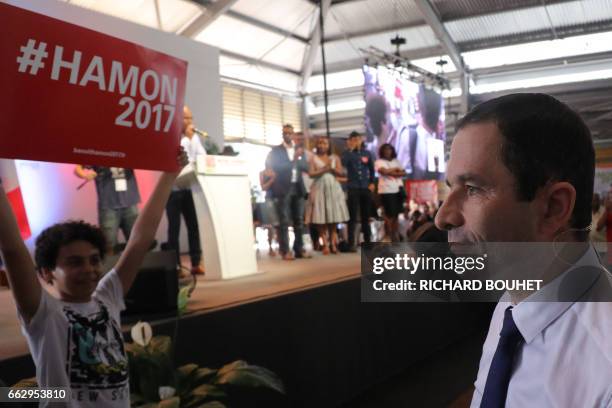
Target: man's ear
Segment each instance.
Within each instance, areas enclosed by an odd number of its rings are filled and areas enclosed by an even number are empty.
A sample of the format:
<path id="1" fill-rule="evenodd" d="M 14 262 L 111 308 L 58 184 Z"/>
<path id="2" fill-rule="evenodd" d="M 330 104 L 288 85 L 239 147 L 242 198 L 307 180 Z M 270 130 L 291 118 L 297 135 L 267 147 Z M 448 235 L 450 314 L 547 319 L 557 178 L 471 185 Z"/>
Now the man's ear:
<path id="1" fill-rule="evenodd" d="M 570 224 L 576 200 L 576 191 L 573 185 L 568 182 L 555 182 L 547 185 L 538 192 L 537 198 L 540 202 L 540 222 L 538 227 L 539 231 L 544 237 L 548 237 L 551 241 L 561 232 L 567 229 Z"/>
<path id="2" fill-rule="evenodd" d="M 53 270 L 52 270 L 48 268 L 39 268 L 39 273 L 43 280 L 50 285 L 54 284 L 53 283 L 54 278 L 53 274 Z"/>

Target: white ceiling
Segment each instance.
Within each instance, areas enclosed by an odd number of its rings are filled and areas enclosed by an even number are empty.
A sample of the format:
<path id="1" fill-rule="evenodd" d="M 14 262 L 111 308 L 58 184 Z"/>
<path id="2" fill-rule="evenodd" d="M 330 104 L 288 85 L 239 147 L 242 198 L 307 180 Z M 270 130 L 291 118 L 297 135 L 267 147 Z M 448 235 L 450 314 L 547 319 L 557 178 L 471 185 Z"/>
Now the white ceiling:
<path id="1" fill-rule="evenodd" d="M 305 56 L 310 48 L 309 41 L 318 22 L 318 5 L 309 0 L 79 0 L 64 0 L 74 4 L 165 31 L 180 33 L 208 10 L 220 5 L 229 5 L 228 9 L 221 13 L 200 32 L 194 35 L 195 39 L 220 48 L 223 56 L 220 68 L 223 76 L 264 84 L 290 91 L 297 91 L 305 65 Z M 453 44 L 463 55 L 466 61 L 477 57 L 478 50 L 612 30 L 612 0 L 515 0 L 508 2 L 481 0 L 427 0 L 436 12 L 441 25 L 448 33 Z M 430 26 L 426 24 L 417 4 L 420 0 L 334 0 L 325 18 L 325 49 L 327 66 L 331 72 L 357 68 L 363 63 L 363 56 L 359 49 L 373 46 L 389 52 L 395 51 L 389 40 L 398 33 L 408 41 L 401 48 L 402 53 L 412 59 L 428 58 L 423 63 L 431 67 L 436 58 L 446 53 L 443 46 Z M 488 66 L 512 64 L 511 54 L 498 53 Z M 321 56 L 318 48 L 312 69 L 315 74 L 321 70 Z M 591 52 L 612 52 L 611 45 L 592 47 Z M 447 72 L 453 69 L 447 66 Z"/>

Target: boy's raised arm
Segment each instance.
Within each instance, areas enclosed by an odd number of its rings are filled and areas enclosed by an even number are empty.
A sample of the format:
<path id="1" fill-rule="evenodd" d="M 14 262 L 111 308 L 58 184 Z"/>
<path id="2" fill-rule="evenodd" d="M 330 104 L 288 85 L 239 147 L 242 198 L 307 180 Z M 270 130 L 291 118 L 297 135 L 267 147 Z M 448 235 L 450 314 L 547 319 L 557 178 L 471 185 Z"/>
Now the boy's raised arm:
<path id="1" fill-rule="evenodd" d="M 39 306 L 42 289 L 36 273 L 36 269 L 33 261 L 21 237 L 18 225 L 3 187 L 0 180 L 0 251 L 5 262 L 9 280 L 13 295 L 22 317 L 28 322 L 35 314 Z"/>
<path id="2" fill-rule="evenodd" d="M 123 288 L 123 295 L 127 294 L 139 270 L 145 255 L 153 241 L 155 235 L 162 216 L 173 185 L 179 171 L 162 173 L 151 196 L 140 213 L 131 232 L 126 248 L 119 259 L 115 269 L 121 281 Z M 187 155 L 182 149 L 178 159 L 181 170 L 188 162 Z"/>

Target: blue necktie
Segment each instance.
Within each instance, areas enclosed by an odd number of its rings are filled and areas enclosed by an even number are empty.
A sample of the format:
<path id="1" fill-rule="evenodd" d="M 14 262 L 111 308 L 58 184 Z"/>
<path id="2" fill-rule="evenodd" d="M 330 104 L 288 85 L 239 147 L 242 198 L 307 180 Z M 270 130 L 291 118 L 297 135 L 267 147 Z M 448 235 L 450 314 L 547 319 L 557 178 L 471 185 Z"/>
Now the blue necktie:
<path id="1" fill-rule="evenodd" d="M 523 340 L 523 338 L 516 325 L 512 317 L 512 305 L 505 310 L 503 326 L 501 330 L 498 345 L 491 363 L 480 407 L 483 408 L 503 408 L 505 405 L 509 382 L 511 377 L 515 354 Z"/>

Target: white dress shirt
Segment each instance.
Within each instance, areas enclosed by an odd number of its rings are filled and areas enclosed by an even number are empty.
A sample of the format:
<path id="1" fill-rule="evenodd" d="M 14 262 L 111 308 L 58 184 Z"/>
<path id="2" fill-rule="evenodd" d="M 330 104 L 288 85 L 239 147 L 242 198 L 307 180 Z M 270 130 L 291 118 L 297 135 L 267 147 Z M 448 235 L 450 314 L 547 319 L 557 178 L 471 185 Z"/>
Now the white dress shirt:
<path id="1" fill-rule="evenodd" d="M 202 144 L 198 135 L 194 135 L 191 139 L 186 136 L 183 136 L 180 142 L 181 146 L 183 147 L 186 152 L 188 157 L 189 163 L 194 163 L 198 155 L 205 155 L 206 152 Z"/>
<path id="2" fill-rule="evenodd" d="M 506 408 L 586 407 L 612 408 L 612 302 L 597 302 L 592 299 L 612 299 L 612 275 L 602 267 L 594 249 L 590 247 L 579 261 L 560 276 L 514 307 L 512 312 L 514 320 L 525 341 L 516 355 L 515 366 L 510 380 L 506 402 Z M 488 334 L 483 349 L 471 407 L 476 408 L 480 406 L 489 369 L 497 346 L 506 308 L 512 304 L 507 293 L 499 302 L 493 314 Z M 562 292 L 568 295 L 568 288 L 572 301 L 556 302 L 536 300 L 549 299 Z M 575 276 L 578 272 L 582 275 L 576 280 L 566 279 L 573 271 Z M 572 285 L 566 285 L 571 280 Z"/>
<path id="3" fill-rule="evenodd" d="M 184 179 L 183 175 L 195 171 L 195 163 L 198 155 L 206 155 L 206 152 L 202 144 L 198 135 L 194 135 L 191 139 L 184 135 L 179 142 L 185 151 L 188 157 L 188 165 L 184 167 L 179 176 L 172 189 L 174 191 L 187 190 L 191 190 L 191 182 L 183 180 Z"/>
<path id="4" fill-rule="evenodd" d="M 283 143 L 288 155 L 289 161 L 293 161 L 294 159 L 295 152 L 295 148 L 293 144 L 291 144 Z M 295 164 L 293 164 L 291 176 L 291 183 L 296 183 L 297 181 L 297 170 L 295 166 Z"/>

